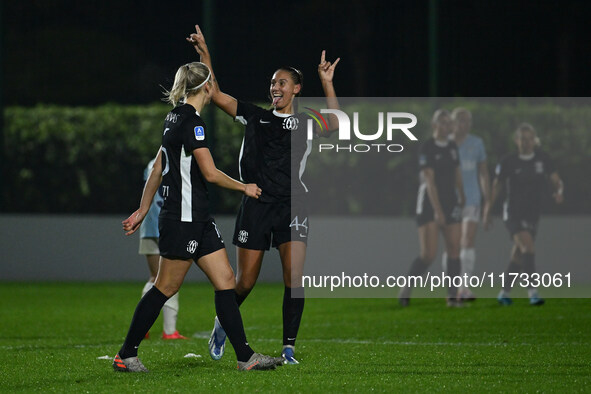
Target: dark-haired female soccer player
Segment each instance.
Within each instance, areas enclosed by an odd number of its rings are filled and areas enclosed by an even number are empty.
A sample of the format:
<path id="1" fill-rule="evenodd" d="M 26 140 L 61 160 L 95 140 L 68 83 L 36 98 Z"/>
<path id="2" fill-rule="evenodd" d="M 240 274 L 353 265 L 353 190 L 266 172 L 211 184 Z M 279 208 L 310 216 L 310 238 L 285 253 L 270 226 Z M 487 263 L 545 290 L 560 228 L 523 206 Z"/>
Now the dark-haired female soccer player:
<path id="1" fill-rule="evenodd" d="M 560 204 L 563 200 L 563 183 L 551 159 L 546 153 L 535 148 L 539 142 L 534 127 L 524 122 L 516 130 L 514 139 L 519 151 L 505 156 L 496 167 L 496 177 L 493 183 L 491 207 L 497 198 L 505 185 L 506 195 L 503 210 L 503 220 L 514 244 L 512 250 L 510 262 L 506 272 L 505 285 L 499 294 L 497 300 L 502 305 L 512 305 L 512 300 L 510 296 L 511 284 L 514 277 L 508 274 L 518 274 L 522 272 L 528 275 L 528 281 L 535 272 L 535 240 L 540 214 L 542 199 L 548 192 L 548 179 L 551 184 L 554 192 L 553 196 L 556 203 Z M 544 301 L 533 286 L 527 286 L 530 305 L 543 305 Z M 490 227 L 490 211 L 486 210 L 484 218 L 485 227 Z"/>
<path id="2" fill-rule="evenodd" d="M 460 248 L 462 209 L 465 200 L 461 175 L 458 150 L 455 142 L 449 139 L 453 125 L 450 112 L 440 109 L 434 113 L 432 120 L 433 137 L 424 142 L 420 149 L 419 159 L 421 183 L 418 192 L 416 216 L 420 243 L 420 255 L 412 263 L 407 276 L 421 276 L 425 273 L 436 257 L 439 233 L 441 229 L 444 238 L 447 255 L 447 274 L 451 277 L 460 275 Z M 451 285 L 448 289 L 447 304 L 451 307 L 461 306 L 461 300 L 458 296 L 458 289 Z M 399 303 L 403 306 L 408 306 L 412 287 L 407 286 L 401 289 L 399 296 Z"/>
<path id="3" fill-rule="evenodd" d="M 307 189 L 301 181 L 307 157 L 311 150 L 311 142 L 307 138 L 306 122 L 294 112 L 294 98 L 302 93 L 303 81 L 302 73 L 293 67 L 283 67 L 276 70 L 272 77 L 269 90 L 273 109 L 265 109 L 252 104 L 240 101 L 222 92 L 214 78 L 213 102 L 225 112 L 246 126 L 239 162 L 241 179 L 247 182 L 256 182 L 264 191 L 259 199 L 244 197 L 237 217 L 233 242 L 237 247 L 238 262 L 237 269 L 236 299 L 240 306 L 254 287 L 260 271 L 264 253 L 272 245 L 278 249 L 282 263 L 284 284 L 283 311 L 283 343 L 282 354 L 288 364 L 297 364 L 294 354 L 294 348 L 304 306 L 303 289 L 301 282 L 305 257 L 309 223 L 305 200 Z M 333 84 L 334 69 L 340 59 L 332 63 L 325 60 L 325 54 L 323 50 L 318 71 L 329 108 L 339 108 Z M 224 354 L 225 325 L 216 319 L 210 342 L 210 354 L 213 359 L 220 359 Z M 196 25 L 196 32 L 186 39 L 194 45 L 202 61 L 211 68 L 211 57 L 201 30 Z M 337 128 L 336 118 L 329 116 L 329 131 Z"/>
<path id="4" fill-rule="evenodd" d="M 275 358 L 255 353 L 247 342 L 239 309 L 235 299 L 235 287 L 234 274 L 228 260 L 221 235 L 209 211 L 208 194 L 205 181 L 230 189 L 241 191 L 250 198 L 257 199 L 261 194 L 261 189 L 254 183 L 244 184 L 233 179 L 217 169 L 212 159 L 207 142 L 208 129 L 198 113 L 210 102 L 213 91 L 211 70 L 204 63 L 195 62 L 181 66 L 177 71 L 172 89 L 166 93 L 166 100 L 176 107 L 166 116 L 161 147 L 144 189 L 139 209 L 122 223 L 127 236 L 136 232 L 147 213 L 160 183 L 163 191 L 164 202 L 159 217 L 159 246 L 161 258 L 158 274 L 154 285 L 143 297 L 138 304 L 124 343 L 114 360 L 113 366 L 116 371 L 131 372 L 148 372 L 137 356 L 140 343 L 156 319 L 164 303 L 178 291 L 194 260 L 215 288 L 215 303 L 217 315 L 224 326 L 236 353 L 239 370 L 272 369 L 283 362 L 283 358 Z"/>

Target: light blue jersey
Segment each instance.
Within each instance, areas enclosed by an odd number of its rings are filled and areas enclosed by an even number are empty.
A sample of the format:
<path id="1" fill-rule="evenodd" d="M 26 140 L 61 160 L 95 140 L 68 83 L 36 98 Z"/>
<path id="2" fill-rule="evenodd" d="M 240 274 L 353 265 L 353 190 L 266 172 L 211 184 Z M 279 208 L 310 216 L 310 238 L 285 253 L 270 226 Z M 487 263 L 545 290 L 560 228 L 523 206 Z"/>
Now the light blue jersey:
<path id="1" fill-rule="evenodd" d="M 139 230 L 140 238 L 159 238 L 158 218 L 161 208 L 163 204 L 163 197 L 161 193 L 161 188 L 159 187 L 155 195 L 149 210 L 141 225 Z M 144 181 L 147 181 L 149 175 L 155 161 L 153 158 L 148 164 L 144 171 Z"/>
<path id="2" fill-rule="evenodd" d="M 475 206 L 479 207 L 481 204 L 482 196 L 479 184 L 479 180 L 478 171 L 480 163 L 486 161 L 486 154 L 482 138 L 469 134 L 458 148 L 462 173 L 462 178 L 465 197 L 466 199 L 465 206 Z"/>

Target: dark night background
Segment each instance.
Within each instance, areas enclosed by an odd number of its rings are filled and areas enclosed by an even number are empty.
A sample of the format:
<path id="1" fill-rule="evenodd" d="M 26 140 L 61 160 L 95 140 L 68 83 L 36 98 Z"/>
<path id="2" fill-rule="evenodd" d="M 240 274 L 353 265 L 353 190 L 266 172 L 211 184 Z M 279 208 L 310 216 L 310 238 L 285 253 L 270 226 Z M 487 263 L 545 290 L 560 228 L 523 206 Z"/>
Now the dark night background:
<path id="1" fill-rule="evenodd" d="M 185 41 L 197 22 L 204 31 L 213 57 L 213 66 L 223 91 L 243 100 L 261 102 L 267 99 L 270 76 L 280 66 L 291 65 L 304 71 L 304 96 L 323 96 L 316 70 L 322 49 L 326 49 L 329 61 L 341 57 L 335 76 L 335 88 L 340 97 L 585 97 L 589 96 L 591 61 L 587 44 L 591 35 L 591 2 L 570 0 L 559 2 L 546 0 L 491 1 L 457 0 L 242 1 L 120 0 L 90 1 L 52 0 L 9 0 L 0 2 L 2 25 L 0 107 L 6 107 L 0 135 L 0 211 L 100 213 L 126 212 L 135 208 L 143 184 L 140 175 L 158 145 L 159 134 L 151 133 L 154 123 L 159 126 L 166 107 L 143 105 L 161 101 L 163 87 L 170 88 L 179 65 L 199 59 L 192 46 Z M 584 125 L 553 132 L 556 160 L 572 193 L 559 213 L 590 213 L 591 184 L 580 180 L 587 176 L 591 154 L 588 131 Z M 215 125 L 215 116 L 225 117 L 219 111 L 204 115 L 224 144 L 211 143 L 216 161 L 230 176 L 238 177 L 237 160 L 241 139 L 223 137 L 224 132 L 232 133 L 229 118 Z M 497 159 L 514 148 L 508 126 L 501 130 L 489 129 L 497 120 L 475 121 L 478 133 L 495 137 L 488 142 L 491 172 Z M 408 190 L 399 194 L 401 213 L 411 213 L 416 191 L 416 161 L 409 159 L 392 170 Z M 220 191 L 219 211 L 233 214 L 239 197 Z M 139 121 L 133 111 L 143 111 Z"/>
<path id="2" fill-rule="evenodd" d="M 322 94 L 315 72 L 321 50 L 326 49 L 330 60 L 341 57 L 335 80 L 338 95 L 350 96 L 588 96 L 591 64 L 587 43 L 590 35 L 591 3 L 586 1 L 468 1 L 464 0 L 346 1 L 210 1 L 211 19 L 207 20 L 203 1 L 124 1 L 9 0 L 2 3 L 3 47 L 3 102 L 4 106 L 49 103 L 72 105 L 93 105 L 105 103 L 145 103 L 157 101 L 161 97 L 159 85 L 170 86 L 176 69 L 180 64 L 197 59 L 194 49 L 183 40 L 198 22 L 204 30 L 212 51 L 215 70 L 223 90 L 241 99 L 265 100 L 268 80 L 278 65 L 292 65 L 301 69 L 305 76 L 305 95 L 314 96 Z M 430 16 L 435 16 L 436 28 L 435 75 L 430 70 Z M 430 84 L 430 78 L 436 78 L 436 84 Z"/>

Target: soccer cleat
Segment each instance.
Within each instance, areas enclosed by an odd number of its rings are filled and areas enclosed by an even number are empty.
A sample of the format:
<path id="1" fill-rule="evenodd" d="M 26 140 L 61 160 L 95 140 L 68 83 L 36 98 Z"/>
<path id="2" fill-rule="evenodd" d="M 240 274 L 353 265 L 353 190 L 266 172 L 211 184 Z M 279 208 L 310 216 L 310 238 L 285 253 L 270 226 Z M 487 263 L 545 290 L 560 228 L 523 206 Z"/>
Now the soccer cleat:
<path id="1" fill-rule="evenodd" d="M 544 304 L 545 302 L 545 300 L 544 299 L 537 296 L 532 296 L 534 297 L 530 297 L 529 300 L 530 305 L 535 306 L 540 306 Z"/>
<path id="2" fill-rule="evenodd" d="M 260 354 L 258 353 L 253 353 L 249 360 L 245 362 L 238 361 L 237 369 L 241 371 L 260 370 L 272 370 L 282 363 L 283 358 L 278 358 Z"/>
<path id="3" fill-rule="evenodd" d="M 214 360 L 219 360 L 223 357 L 225 349 L 226 334 L 223 328 L 219 322 L 217 315 L 214 321 L 214 326 L 208 343 L 209 347 L 209 351 L 210 357 Z"/>
<path id="4" fill-rule="evenodd" d="M 410 295 L 411 289 L 408 287 L 404 287 L 400 290 L 398 298 L 399 304 L 402 307 L 408 307 L 410 303 Z"/>
<path id="5" fill-rule="evenodd" d="M 166 334 L 164 331 L 162 334 L 162 339 L 167 340 L 182 339 L 186 339 L 188 338 L 180 334 L 178 330 L 171 334 Z"/>
<path id="6" fill-rule="evenodd" d="M 282 351 L 282 358 L 284 359 L 283 364 L 289 364 L 293 365 L 298 364 L 300 363 L 295 359 L 294 354 L 294 348 L 291 346 L 285 346 Z"/>
<path id="7" fill-rule="evenodd" d="M 505 295 L 500 294 L 497 298 L 498 303 L 503 306 L 508 306 L 512 305 L 513 302 L 511 298 Z"/>
<path id="8" fill-rule="evenodd" d="M 144 339 L 149 339 L 150 338 L 150 334 L 149 331 L 145 334 Z"/>
<path id="9" fill-rule="evenodd" d="M 459 308 L 464 307 L 464 304 L 462 300 L 454 297 L 450 297 L 446 298 L 446 303 L 447 307 L 454 308 Z"/>
<path id="10" fill-rule="evenodd" d="M 476 298 L 474 294 L 468 289 L 465 289 L 460 292 L 460 297 L 462 301 L 467 302 L 471 302 L 476 300 Z"/>
<path id="11" fill-rule="evenodd" d="M 114 359 L 112 364 L 115 371 L 122 372 L 144 372 L 146 373 L 150 371 L 141 363 L 138 357 L 132 357 L 124 359 L 120 358 L 119 354 L 117 354 Z"/>

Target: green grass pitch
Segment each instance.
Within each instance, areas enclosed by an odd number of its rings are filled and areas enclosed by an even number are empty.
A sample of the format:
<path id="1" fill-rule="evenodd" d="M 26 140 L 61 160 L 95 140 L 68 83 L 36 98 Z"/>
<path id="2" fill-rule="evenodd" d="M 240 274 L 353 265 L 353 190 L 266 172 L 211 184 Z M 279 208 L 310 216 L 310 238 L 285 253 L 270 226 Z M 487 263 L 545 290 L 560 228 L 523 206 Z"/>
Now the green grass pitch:
<path id="1" fill-rule="evenodd" d="M 105 356 L 114 356 L 122 343 L 142 288 L 143 283 L 0 283 L 0 392 L 205 392 L 259 392 L 282 391 L 305 392 L 381 391 L 396 392 L 591 392 L 591 305 L 588 299 L 549 299 L 543 307 L 530 307 L 525 299 L 516 299 L 512 307 L 499 307 L 494 299 L 480 299 L 463 309 L 448 309 L 441 299 L 415 299 L 409 308 L 402 309 L 391 299 L 307 299 L 296 350 L 300 365 L 281 367 L 274 371 L 238 372 L 231 345 L 222 360 L 215 362 L 208 357 L 207 340 L 214 318 L 213 291 L 209 285 L 188 283 L 181 288 L 178 330 L 191 338 L 185 341 L 161 341 L 162 321 L 158 319 L 151 331 L 151 338 L 141 344 L 139 356 L 151 371 L 148 375 L 115 373 Z M 241 309 L 249 341 L 256 351 L 278 355 L 281 349 L 281 308 L 283 291 L 280 285 L 259 284 Z M 185 358 L 190 352 L 202 357 Z"/>

